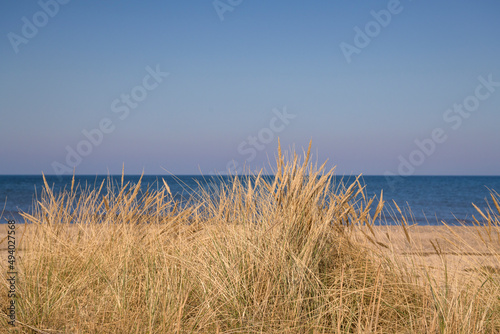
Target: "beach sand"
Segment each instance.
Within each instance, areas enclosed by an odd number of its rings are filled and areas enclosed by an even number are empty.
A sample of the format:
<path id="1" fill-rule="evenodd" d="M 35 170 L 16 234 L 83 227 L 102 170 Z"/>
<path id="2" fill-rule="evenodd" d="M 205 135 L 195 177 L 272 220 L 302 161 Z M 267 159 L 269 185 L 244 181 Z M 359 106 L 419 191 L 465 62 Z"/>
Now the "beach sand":
<path id="1" fill-rule="evenodd" d="M 488 228 L 483 227 L 479 228 L 472 226 L 420 226 L 414 225 L 406 228 L 407 234 L 401 226 L 379 226 L 373 227 L 373 234 L 365 229 L 356 233 L 359 242 L 366 242 L 366 234 L 378 245 L 376 246 L 371 242 L 367 242 L 368 246 L 383 252 L 395 263 L 411 263 L 410 267 L 414 266 L 424 268 L 437 279 L 446 280 L 463 278 L 472 275 L 480 274 L 480 271 L 496 274 L 500 274 L 500 228 L 491 227 L 488 234 Z"/>

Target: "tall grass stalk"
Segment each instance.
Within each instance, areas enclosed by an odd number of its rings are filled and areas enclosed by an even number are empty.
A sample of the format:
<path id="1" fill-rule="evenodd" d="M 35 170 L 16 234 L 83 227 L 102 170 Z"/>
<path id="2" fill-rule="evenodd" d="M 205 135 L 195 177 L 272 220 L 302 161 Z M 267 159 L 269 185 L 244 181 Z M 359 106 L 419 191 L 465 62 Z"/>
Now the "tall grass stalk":
<path id="1" fill-rule="evenodd" d="M 95 187 L 81 187 L 73 183 L 68 191 L 56 195 L 46 183 L 44 191 L 32 214 L 22 214 L 28 224 L 18 259 L 17 306 L 17 331 L 29 333 L 308 333 L 472 333 L 500 331 L 500 278 L 495 271 L 476 264 L 467 281 L 447 276 L 444 284 L 426 263 L 422 254 L 402 258 L 389 238 L 381 236 L 375 222 L 383 210 L 382 195 L 372 216 L 373 199 L 367 199 L 359 179 L 350 185 L 333 184 L 334 171 L 310 162 L 310 146 L 308 152 L 282 154 L 280 147 L 273 179 L 260 175 L 234 176 L 216 191 L 202 190 L 202 195 L 185 205 L 175 201 L 166 182 L 160 190 L 141 192 L 141 180 L 136 184 L 113 184 L 110 180 Z M 487 224 L 478 222 L 477 233 L 495 259 L 499 260 L 498 252 L 491 244 L 498 239 L 498 218 L 500 214 L 498 196 L 492 196 L 497 212 L 481 213 Z M 0 332 L 9 332 L 6 315 L 7 295 L 6 279 L 2 279 L 0 293 L 1 306 Z M 416 247 L 406 220 L 402 217 L 401 226 L 408 247 Z M 446 257 L 442 256 L 443 270 L 447 270 Z M 1 263 L 3 276 L 6 271 L 5 263 Z"/>

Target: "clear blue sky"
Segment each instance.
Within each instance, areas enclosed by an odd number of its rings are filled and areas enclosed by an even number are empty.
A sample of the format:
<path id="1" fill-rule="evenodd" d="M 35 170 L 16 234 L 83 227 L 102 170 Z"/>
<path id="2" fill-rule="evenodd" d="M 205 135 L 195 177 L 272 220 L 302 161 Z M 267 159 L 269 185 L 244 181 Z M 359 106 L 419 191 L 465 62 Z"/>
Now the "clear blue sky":
<path id="1" fill-rule="evenodd" d="M 163 174 L 166 170 L 175 174 L 225 172 L 232 162 L 258 169 L 275 155 L 278 135 L 284 147 L 307 147 L 310 138 L 318 159 L 337 166 L 337 173 L 346 174 L 500 174 L 500 1 L 372 1 L 360 3 L 353 1 L 265 1 L 247 0 L 195 1 L 137 1 L 55 0 L 29 1 L 5 0 L 0 5 L 0 174 L 66 174 L 75 167 L 77 174 L 120 173 L 123 163 L 127 174 Z M 466 104 L 471 111 L 454 109 L 454 105 Z"/>

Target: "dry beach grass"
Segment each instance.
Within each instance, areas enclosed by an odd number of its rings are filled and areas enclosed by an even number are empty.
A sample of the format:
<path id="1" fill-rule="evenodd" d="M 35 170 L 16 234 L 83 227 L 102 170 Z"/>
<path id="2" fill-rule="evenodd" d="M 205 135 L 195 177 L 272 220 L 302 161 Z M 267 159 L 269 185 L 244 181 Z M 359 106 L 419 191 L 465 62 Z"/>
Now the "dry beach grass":
<path id="1" fill-rule="evenodd" d="M 32 215 L 23 215 L 30 225 L 19 225 L 17 236 L 24 235 L 18 250 L 17 318 L 16 331 L 29 333 L 175 333 L 179 332 L 230 333 L 494 333 L 500 332 L 500 240 L 498 196 L 492 195 L 494 206 L 489 213 L 478 214 L 482 227 L 411 227 L 402 215 L 398 226 L 373 226 L 383 209 L 383 202 L 367 198 L 360 183 L 332 185 L 333 171 L 309 162 L 309 151 L 302 156 L 282 153 L 279 148 L 275 177 L 272 181 L 260 176 L 236 177 L 220 188 L 216 196 L 208 193 L 182 207 L 173 199 L 167 184 L 159 191 L 141 193 L 139 185 L 103 184 L 100 189 L 80 189 L 83 193 L 77 197 L 77 184 L 63 194 L 54 194 L 47 185 Z M 3 276 L 0 287 L 0 332 L 14 331 L 7 323 L 7 283 Z M 6 260 L 2 256 L 1 275 L 6 276 Z M 370 206 L 376 207 L 374 217 L 370 213 Z M 5 255 L 5 240 L 0 246 Z M 115 190 L 104 193 L 105 186 Z"/>

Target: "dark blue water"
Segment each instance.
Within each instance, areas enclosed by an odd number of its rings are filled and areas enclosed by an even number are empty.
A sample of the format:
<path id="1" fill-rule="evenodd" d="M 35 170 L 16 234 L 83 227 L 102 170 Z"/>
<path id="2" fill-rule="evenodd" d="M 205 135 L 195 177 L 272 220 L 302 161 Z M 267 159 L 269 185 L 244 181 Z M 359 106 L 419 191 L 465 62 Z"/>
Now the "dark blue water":
<path id="1" fill-rule="evenodd" d="M 442 221 L 452 224 L 463 222 L 470 224 L 472 220 L 472 215 L 479 219 L 479 215 L 473 207 L 472 202 L 482 209 L 487 207 L 486 200 L 490 198 L 490 190 L 500 191 L 500 176 L 414 176 L 402 178 L 398 177 L 370 176 L 364 176 L 362 182 L 366 187 L 367 196 L 379 196 L 382 189 L 386 203 L 385 216 L 389 223 L 392 218 L 390 213 L 395 210 L 391 202 L 395 201 L 408 216 L 411 207 L 412 222 L 420 224 L 438 224 Z M 0 176 L 0 203 L 1 222 L 5 223 L 7 219 L 15 219 L 22 222 L 19 212 L 30 212 L 36 196 L 40 197 L 43 186 L 43 180 L 41 176 Z M 148 186 L 153 189 L 160 189 L 163 185 L 161 178 L 165 179 L 169 185 L 173 194 L 178 200 L 186 200 L 195 195 L 199 190 L 198 183 L 218 186 L 222 180 L 228 180 L 224 177 L 180 176 L 143 176 L 142 189 L 146 190 Z M 47 176 L 47 182 L 57 192 L 71 187 L 71 177 L 67 176 L 59 178 L 55 176 Z M 108 176 L 76 176 L 76 183 L 92 186 L 100 184 Z M 140 176 L 125 176 L 125 182 L 138 183 Z M 355 178 L 351 176 L 342 178 L 346 184 L 353 182 Z M 113 176 L 114 181 L 119 183 L 122 176 Z"/>

